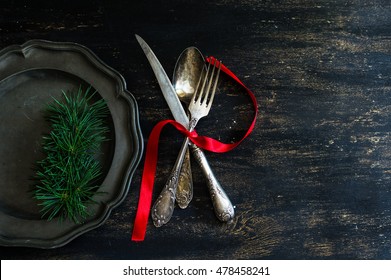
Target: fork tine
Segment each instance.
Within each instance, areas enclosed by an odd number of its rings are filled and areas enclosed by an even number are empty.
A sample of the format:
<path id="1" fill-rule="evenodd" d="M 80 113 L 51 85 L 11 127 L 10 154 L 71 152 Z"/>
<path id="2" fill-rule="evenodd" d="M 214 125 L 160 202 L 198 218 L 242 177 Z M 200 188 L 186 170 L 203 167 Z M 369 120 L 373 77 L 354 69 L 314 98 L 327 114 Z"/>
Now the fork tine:
<path id="1" fill-rule="evenodd" d="M 201 72 L 199 79 L 197 83 L 196 89 L 194 93 L 190 103 L 194 103 L 196 101 L 197 97 L 199 94 L 201 82 L 203 79 L 204 73 L 205 71 L 203 66 Z"/>
<path id="2" fill-rule="evenodd" d="M 209 95 L 205 97 L 205 101 L 207 101 L 208 96 L 209 98 L 209 102 L 208 100 L 207 106 L 210 106 L 213 102 L 213 101 L 217 87 L 220 72 L 221 68 L 221 62 L 216 60 L 214 62 L 213 68 L 214 68 L 210 78 L 209 87 L 208 85 L 207 95 Z M 217 65 L 218 62 L 218 64 L 217 73 L 215 78 L 212 92 L 210 94 L 210 88 L 212 84 L 213 77 L 215 69 Z"/>
<path id="3" fill-rule="evenodd" d="M 197 96 L 195 100 L 195 101 L 200 103 L 201 105 L 202 101 L 202 100 L 205 90 L 206 83 L 208 79 L 208 75 L 210 70 L 211 65 L 209 64 L 206 71 L 203 81 L 202 88 L 198 91 L 197 92 L 198 95 Z M 202 76 L 200 79 L 201 80 Z"/>
<path id="4" fill-rule="evenodd" d="M 205 103 L 207 102 L 211 87 L 215 70 L 216 66 L 215 68 L 217 60 L 216 59 L 213 61 L 213 65 L 209 64 L 210 67 L 213 67 L 212 71 L 210 75 L 208 83 L 207 88 L 205 92 L 205 95 L 202 100 L 201 103 Z M 204 95 L 204 92 L 203 93 Z"/>

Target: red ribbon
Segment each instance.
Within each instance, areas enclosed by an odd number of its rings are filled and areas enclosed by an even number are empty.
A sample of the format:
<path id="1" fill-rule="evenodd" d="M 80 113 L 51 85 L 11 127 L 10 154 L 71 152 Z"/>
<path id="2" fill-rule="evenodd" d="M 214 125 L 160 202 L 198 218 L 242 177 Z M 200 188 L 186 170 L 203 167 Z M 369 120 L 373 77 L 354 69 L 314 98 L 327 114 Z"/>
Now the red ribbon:
<path id="1" fill-rule="evenodd" d="M 146 230 L 151 207 L 153 189 L 155 177 L 158 155 L 158 145 L 161 132 L 165 125 L 170 124 L 183 134 L 187 136 L 194 144 L 203 149 L 213 152 L 222 153 L 230 151 L 239 145 L 252 131 L 254 129 L 258 112 L 258 108 L 256 99 L 253 93 L 242 83 L 238 77 L 234 74 L 225 66 L 221 63 L 221 70 L 232 78 L 244 88 L 251 99 L 255 112 L 253 120 L 245 135 L 238 141 L 234 143 L 228 144 L 206 136 L 200 136 L 194 131 L 190 132 L 183 126 L 179 123 L 173 120 L 163 120 L 156 124 L 151 133 L 147 144 L 146 155 L 142 177 L 139 201 L 132 236 L 132 241 L 144 241 Z M 216 59 L 213 57 L 207 57 L 206 61 L 211 64 Z"/>

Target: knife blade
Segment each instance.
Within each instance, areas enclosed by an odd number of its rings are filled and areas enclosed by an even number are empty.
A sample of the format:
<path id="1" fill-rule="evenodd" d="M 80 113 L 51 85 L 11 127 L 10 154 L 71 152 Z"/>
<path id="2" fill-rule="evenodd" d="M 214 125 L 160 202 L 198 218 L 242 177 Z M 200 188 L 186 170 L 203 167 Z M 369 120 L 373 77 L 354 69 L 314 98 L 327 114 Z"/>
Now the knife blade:
<path id="1" fill-rule="evenodd" d="M 159 61 L 156 56 L 148 45 L 141 37 L 136 34 L 136 38 L 145 54 L 150 64 L 157 79 L 162 92 L 165 99 L 175 120 L 187 128 L 189 127 L 189 120 L 185 112 L 179 99 L 173 86 L 164 69 Z"/>

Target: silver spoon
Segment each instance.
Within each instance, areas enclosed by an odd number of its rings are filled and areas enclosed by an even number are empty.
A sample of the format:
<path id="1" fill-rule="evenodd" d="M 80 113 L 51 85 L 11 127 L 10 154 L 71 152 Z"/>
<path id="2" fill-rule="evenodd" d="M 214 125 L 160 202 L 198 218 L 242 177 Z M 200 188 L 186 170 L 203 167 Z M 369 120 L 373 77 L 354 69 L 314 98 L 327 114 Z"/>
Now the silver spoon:
<path id="1" fill-rule="evenodd" d="M 190 163 L 190 158 L 188 140 L 182 144 L 181 151 L 170 174 L 168 181 L 152 207 L 151 212 L 152 221 L 157 228 L 167 223 L 171 219 L 174 209 L 176 200 L 180 208 L 186 208 L 191 200 L 193 195 L 192 179 L 192 175 Z M 189 48 L 182 52 L 176 63 L 173 80 L 179 99 L 186 103 L 190 103 L 191 98 L 195 92 L 195 88 L 201 73 L 201 71 L 205 64 L 202 56 L 199 51 L 191 48 Z M 190 54 L 196 54 L 198 57 L 194 60 L 195 56 Z M 194 64 L 196 67 L 192 68 Z"/>
<path id="2" fill-rule="evenodd" d="M 184 176 L 182 180 L 189 180 L 190 176 L 191 170 L 186 168 L 182 169 L 182 154 L 180 154 L 177 159 L 169 180 L 167 181 L 166 186 L 171 185 L 171 187 L 163 190 L 159 197 L 155 202 L 151 210 L 152 219 L 155 226 L 159 227 L 167 223 L 171 218 L 173 213 L 176 196 L 181 197 L 187 197 L 187 201 L 182 206 L 190 201 L 188 199 L 192 193 L 192 186 L 190 191 L 187 189 L 190 185 L 189 181 L 182 185 L 184 194 L 177 194 L 179 178 L 179 172 L 183 169 Z M 191 98 L 194 93 L 202 68 L 205 67 L 205 61 L 199 50 L 193 47 L 191 47 L 182 52 L 175 68 L 174 79 L 174 87 L 176 87 L 180 99 L 185 102 Z M 202 150 L 195 145 L 190 143 L 191 150 L 197 162 L 201 167 L 204 174 L 213 205 L 215 214 L 220 221 L 226 222 L 230 220 L 234 217 L 234 207 L 213 173 Z"/>
<path id="3" fill-rule="evenodd" d="M 173 85 L 181 101 L 187 104 L 189 103 L 195 91 L 203 67 L 205 67 L 205 59 L 199 50 L 194 47 L 189 47 L 183 51 L 178 60 L 175 67 L 173 79 Z M 230 220 L 234 217 L 234 208 L 230 200 L 214 175 L 202 150 L 195 145 L 190 143 L 193 155 L 201 167 L 204 174 L 207 179 L 207 185 L 210 193 L 216 216 L 221 221 L 226 222 Z M 183 197 L 190 193 L 185 186 L 190 186 L 190 184 L 183 184 L 180 189 L 178 185 L 176 197 Z M 188 163 L 184 162 L 184 166 Z M 183 177 L 184 182 L 186 177 Z M 190 168 L 188 171 L 191 173 Z"/>
<path id="4" fill-rule="evenodd" d="M 187 107 L 195 91 L 203 67 L 205 67 L 204 59 L 200 51 L 194 47 L 189 47 L 182 52 L 176 63 L 173 75 L 172 83 L 180 100 L 185 103 Z M 193 196 L 193 188 L 189 149 L 187 149 L 179 177 L 178 185 L 176 193 L 176 200 L 179 207 L 183 209 L 187 207 Z"/>

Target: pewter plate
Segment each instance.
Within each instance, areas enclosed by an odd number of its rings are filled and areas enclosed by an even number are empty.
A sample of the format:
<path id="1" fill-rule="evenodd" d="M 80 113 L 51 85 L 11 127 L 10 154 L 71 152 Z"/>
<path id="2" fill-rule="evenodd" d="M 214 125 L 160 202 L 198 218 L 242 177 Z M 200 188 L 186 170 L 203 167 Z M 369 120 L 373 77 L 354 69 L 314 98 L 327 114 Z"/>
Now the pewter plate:
<path id="1" fill-rule="evenodd" d="M 53 248 L 63 246 L 78 236 L 103 224 L 113 208 L 119 205 L 124 199 L 128 192 L 133 174 L 141 158 L 143 146 L 137 103 L 130 92 L 126 90 L 126 84 L 122 76 L 104 63 L 86 47 L 73 43 L 60 43 L 38 40 L 32 40 L 20 46 L 11 46 L 0 51 L 0 246 L 17 246 L 47 248 Z M 88 206 L 92 214 L 84 223 L 80 224 L 55 219 L 49 222 L 42 218 L 36 201 L 32 195 L 34 164 L 45 156 L 41 152 L 42 135 L 48 131 L 48 125 L 44 118 L 43 110 L 54 98 L 60 98 L 62 91 L 77 90 L 80 86 L 85 87 L 92 86 L 96 91 L 94 98 L 104 98 L 111 113 L 108 121 L 110 129 L 109 140 L 102 145 L 98 158 L 103 166 L 104 175 L 101 181 L 100 193 L 93 198 L 99 203 Z"/>

